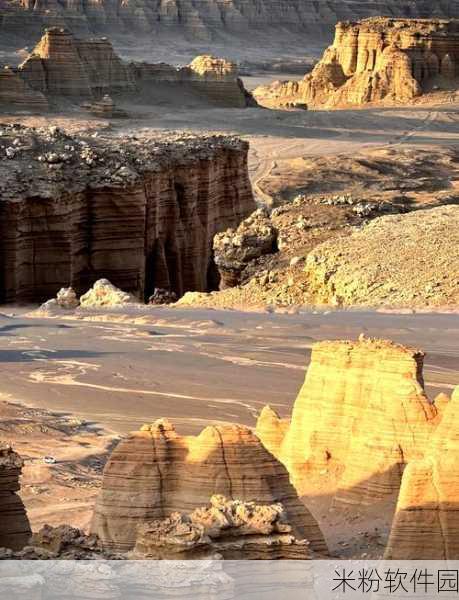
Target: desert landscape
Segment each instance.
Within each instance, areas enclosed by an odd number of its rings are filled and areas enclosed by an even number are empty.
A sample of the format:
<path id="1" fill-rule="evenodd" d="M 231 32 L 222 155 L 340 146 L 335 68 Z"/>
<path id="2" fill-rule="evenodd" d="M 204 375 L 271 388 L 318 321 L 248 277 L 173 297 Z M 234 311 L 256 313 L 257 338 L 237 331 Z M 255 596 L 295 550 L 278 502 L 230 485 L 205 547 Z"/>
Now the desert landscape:
<path id="1" fill-rule="evenodd" d="M 0 395 L 0 559 L 237 560 L 459 560 L 459 433 L 456 416 L 459 399 L 459 12 L 456 2 L 325 2 L 257 0 L 95 3 L 14 3 L 0 2 L 0 325 L 2 376 Z"/>

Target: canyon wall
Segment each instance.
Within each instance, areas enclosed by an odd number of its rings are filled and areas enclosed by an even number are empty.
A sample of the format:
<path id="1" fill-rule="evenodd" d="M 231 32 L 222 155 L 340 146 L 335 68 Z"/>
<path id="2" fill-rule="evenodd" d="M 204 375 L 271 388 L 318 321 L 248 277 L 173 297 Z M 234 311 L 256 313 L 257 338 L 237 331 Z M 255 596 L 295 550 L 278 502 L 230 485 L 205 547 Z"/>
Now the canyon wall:
<path id="1" fill-rule="evenodd" d="M 50 0 L 24 0 L 20 3 L 9 0 L 3 0 L 0 4 L 0 32 L 20 38 L 40 37 L 44 27 L 55 26 L 66 26 L 79 35 L 103 31 L 149 35 L 177 35 L 205 41 L 222 33 L 235 33 L 245 35 L 269 31 L 279 39 L 283 38 L 286 30 L 305 32 L 314 36 L 327 35 L 337 21 L 384 15 L 399 17 L 459 17 L 459 8 L 456 0 L 438 0 L 434 3 L 423 0 L 414 0 L 408 3 L 401 0 L 256 0 L 228 0 L 224 2 L 217 0 L 133 0 L 120 1 L 99 0 L 64 2 L 57 2 Z"/>
<path id="2" fill-rule="evenodd" d="M 30 526 L 23 503 L 17 493 L 20 489 L 19 479 L 23 465 L 22 459 L 7 445 L 0 441 L 0 548 L 4 547 L 16 550 L 21 549 L 27 542 L 31 534 Z"/>
<path id="3" fill-rule="evenodd" d="M 424 460 L 415 461 L 408 465 L 404 473 L 397 507 L 385 555 L 386 559 L 409 560 L 459 560 L 459 388 L 456 388 L 450 402 L 446 403 L 443 419 L 426 450 Z"/>
<path id="4" fill-rule="evenodd" d="M 1 302 L 39 302 L 55 296 L 60 287 L 72 286 L 80 296 L 98 279 L 107 278 L 116 286 L 143 299 L 149 297 L 157 287 L 173 291 L 179 296 L 189 290 L 203 291 L 218 288 L 218 276 L 212 254 L 212 240 L 217 232 L 236 225 L 254 210 L 255 205 L 248 176 L 247 163 L 248 144 L 236 138 L 221 136 L 195 136 L 187 134 L 140 135 L 136 137 L 81 137 L 68 135 L 55 128 L 36 130 L 13 125 L 2 127 L 0 139 L 0 189 L 1 199 L 0 278 Z"/>
<path id="5" fill-rule="evenodd" d="M 289 480 L 288 472 L 265 448 L 249 428 L 235 425 L 206 427 L 198 437 L 180 437 L 169 422 L 161 420 L 150 426 L 145 426 L 119 443 L 113 452 L 104 470 L 102 488 L 95 510 L 92 529 L 101 539 L 105 547 L 125 551 L 133 548 L 137 538 L 137 527 L 150 521 L 167 518 L 173 512 L 189 513 L 207 504 L 213 495 L 220 494 L 231 500 L 248 501 L 263 505 L 282 504 L 293 535 L 299 540 L 308 539 L 311 551 L 327 553 L 323 536 L 315 520 L 299 499 Z"/>
<path id="6" fill-rule="evenodd" d="M 459 72 L 459 21 L 449 20 L 437 20 L 395 19 L 378 17 L 355 22 L 341 22 L 337 24 L 334 42 L 325 52 L 321 60 L 303 80 L 298 82 L 287 82 L 259 90 L 256 95 L 265 95 L 272 102 L 283 105 L 299 102 L 312 107 L 325 107 L 330 108 L 376 102 L 408 102 L 434 87 L 456 88 Z"/>
<path id="7" fill-rule="evenodd" d="M 304 384 L 295 402 L 289 427 L 277 418 L 274 411 L 267 409 L 261 414 L 256 432 L 268 449 L 286 465 L 293 483 L 300 495 L 317 494 L 319 489 L 343 503 L 370 505 L 398 491 L 404 467 L 409 462 L 422 456 L 428 440 L 439 420 L 437 409 L 428 400 L 424 392 L 422 374 L 423 356 L 421 352 L 386 341 L 361 338 L 358 342 L 337 341 L 317 343 L 313 348 L 311 360 Z"/>

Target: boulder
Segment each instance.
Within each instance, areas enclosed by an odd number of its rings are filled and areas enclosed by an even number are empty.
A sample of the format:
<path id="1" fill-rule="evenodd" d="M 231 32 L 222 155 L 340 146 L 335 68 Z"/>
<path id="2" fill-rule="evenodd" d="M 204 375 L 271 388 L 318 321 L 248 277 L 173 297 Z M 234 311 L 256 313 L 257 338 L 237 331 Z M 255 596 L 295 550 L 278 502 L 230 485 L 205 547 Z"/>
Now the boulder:
<path id="1" fill-rule="evenodd" d="M 259 506 L 253 502 L 242 502 L 238 500 L 229 500 L 223 496 L 211 496 L 210 505 L 196 509 L 189 514 L 174 513 L 168 518 L 139 525 L 133 556 L 138 559 L 189 559 L 194 560 L 206 558 L 211 559 L 218 557 L 229 560 L 252 560 L 269 559 L 304 560 L 312 558 L 314 554 L 309 548 L 309 543 L 305 540 L 297 540 L 292 533 L 292 527 L 288 522 L 285 512 L 281 504 Z"/>
<path id="2" fill-rule="evenodd" d="M 112 284 L 106 279 L 100 279 L 94 283 L 93 287 L 80 297 L 80 306 L 83 308 L 90 308 L 109 307 L 127 304 L 133 302 L 134 298 L 129 294 L 121 290 Z"/>

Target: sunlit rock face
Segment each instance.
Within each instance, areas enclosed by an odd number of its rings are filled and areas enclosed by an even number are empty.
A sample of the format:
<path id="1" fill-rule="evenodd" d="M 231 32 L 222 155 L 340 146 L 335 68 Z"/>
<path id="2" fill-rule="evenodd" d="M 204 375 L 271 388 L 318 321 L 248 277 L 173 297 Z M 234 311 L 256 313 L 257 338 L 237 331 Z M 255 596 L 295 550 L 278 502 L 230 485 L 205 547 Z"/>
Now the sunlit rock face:
<path id="1" fill-rule="evenodd" d="M 299 493 L 309 496 L 325 492 L 341 503 L 370 505 L 398 491 L 404 466 L 412 460 L 422 457 L 428 440 L 439 419 L 437 410 L 428 400 L 424 392 L 422 375 L 423 353 L 386 341 L 361 338 L 358 342 L 339 341 L 318 343 L 313 348 L 311 361 L 304 384 L 295 402 L 289 427 L 282 421 L 277 420 L 272 410 L 265 410 L 260 417 L 257 433 L 270 451 L 286 465 L 292 481 Z"/>
<path id="2" fill-rule="evenodd" d="M 444 413 L 441 423 L 427 446 L 424 459 L 410 463 L 404 473 L 397 507 L 386 552 L 386 558 L 402 560 L 459 560 L 459 388 L 456 388 L 450 402 L 442 401 Z"/>
<path id="3" fill-rule="evenodd" d="M 0 441 L 0 548 L 3 547 L 18 550 L 25 546 L 31 534 L 30 525 L 26 513 L 25 507 L 17 493 L 20 489 L 20 485 L 19 480 L 23 465 L 23 460 L 6 444 Z"/>
<path id="4" fill-rule="evenodd" d="M 105 547 L 126 551 L 135 546 L 138 526 L 154 520 L 167 518 L 173 512 L 188 513 L 206 505 L 214 494 L 224 495 L 228 500 L 251 501 L 261 505 L 281 503 L 295 538 L 309 540 L 311 551 L 326 552 L 324 538 L 315 520 L 299 499 L 292 485 L 285 467 L 269 453 L 249 428 L 237 425 L 209 426 L 198 436 L 181 437 L 168 421 L 161 420 L 122 440 L 113 452 L 104 470 L 102 490 L 98 499 L 93 520 L 92 531 L 99 535 Z"/>
<path id="5" fill-rule="evenodd" d="M 455 88 L 459 72 L 459 22 L 451 20 L 433 20 L 399 19 L 377 17 L 355 22 L 341 22 L 336 25 L 335 39 L 311 73 L 300 82 L 286 82 L 271 89 L 271 95 L 279 105 L 300 102 L 312 107 L 324 107 L 333 108 L 351 105 L 362 105 L 375 102 L 407 103 L 434 87 Z M 263 94 L 269 94 L 270 90 L 263 89 Z"/>

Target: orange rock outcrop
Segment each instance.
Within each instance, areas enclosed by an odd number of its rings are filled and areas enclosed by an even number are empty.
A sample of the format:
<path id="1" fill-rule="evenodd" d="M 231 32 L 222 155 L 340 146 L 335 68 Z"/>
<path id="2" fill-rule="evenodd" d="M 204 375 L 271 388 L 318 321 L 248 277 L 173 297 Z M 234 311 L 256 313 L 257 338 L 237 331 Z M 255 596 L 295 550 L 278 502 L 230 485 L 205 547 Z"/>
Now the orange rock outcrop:
<path id="1" fill-rule="evenodd" d="M 262 412 L 256 432 L 269 450 L 286 465 L 293 483 L 300 494 L 315 495 L 325 491 L 344 503 L 370 505 L 398 491 L 404 467 L 408 462 L 422 457 L 429 438 L 439 419 L 436 408 L 429 402 L 424 392 L 422 374 L 423 356 L 421 352 L 386 341 L 361 338 L 358 342 L 339 341 L 318 343 L 313 347 L 311 361 L 304 384 L 294 404 L 290 425 L 282 439 L 285 423 L 279 422 L 272 410 Z"/>
<path id="2" fill-rule="evenodd" d="M 301 82 L 286 82 L 282 85 L 258 91 L 255 96 L 266 96 L 279 105 L 289 105 L 296 102 L 304 103 L 311 107 L 324 107 L 331 108 L 350 105 L 360 105 L 373 102 L 383 102 L 400 103 L 409 102 L 434 86 L 450 88 L 456 87 L 459 74 L 459 22 L 454 20 L 439 20 L 400 19 L 376 17 L 356 22 L 341 22 L 337 24 L 334 42 L 325 52 L 321 60 L 312 71 Z"/>
<path id="3" fill-rule="evenodd" d="M 421 460 L 410 463 L 405 470 L 395 515 L 385 555 L 386 559 L 409 560 L 459 560 L 459 388 L 456 388 L 450 402 L 446 405 L 444 415 L 440 424 L 425 451 L 425 457 Z"/>
<path id="4" fill-rule="evenodd" d="M 24 505 L 17 493 L 20 489 L 19 478 L 21 474 L 23 463 L 22 459 L 6 444 L 0 441 L 0 548 L 4 547 L 16 550 L 21 549 L 27 542 L 31 534 L 30 526 Z"/>
<path id="5" fill-rule="evenodd" d="M 250 429 L 242 426 L 209 426 L 197 437 L 180 437 L 169 422 L 161 420 L 143 428 L 119 443 L 105 467 L 101 492 L 95 509 L 92 531 L 98 534 L 106 548 L 127 551 L 135 547 L 138 526 L 155 520 L 167 518 L 174 512 L 189 513 L 207 504 L 213 495 L 220 494 L 231 500 L 267 505 L 281 503 L 293 535 L 298 539 L 308 539 L 311 550 L 322 553 L 327 552 L 324 538 L 315 520 L 299 499 L 292 485 L 285 467 L 268 452 Z"/>

